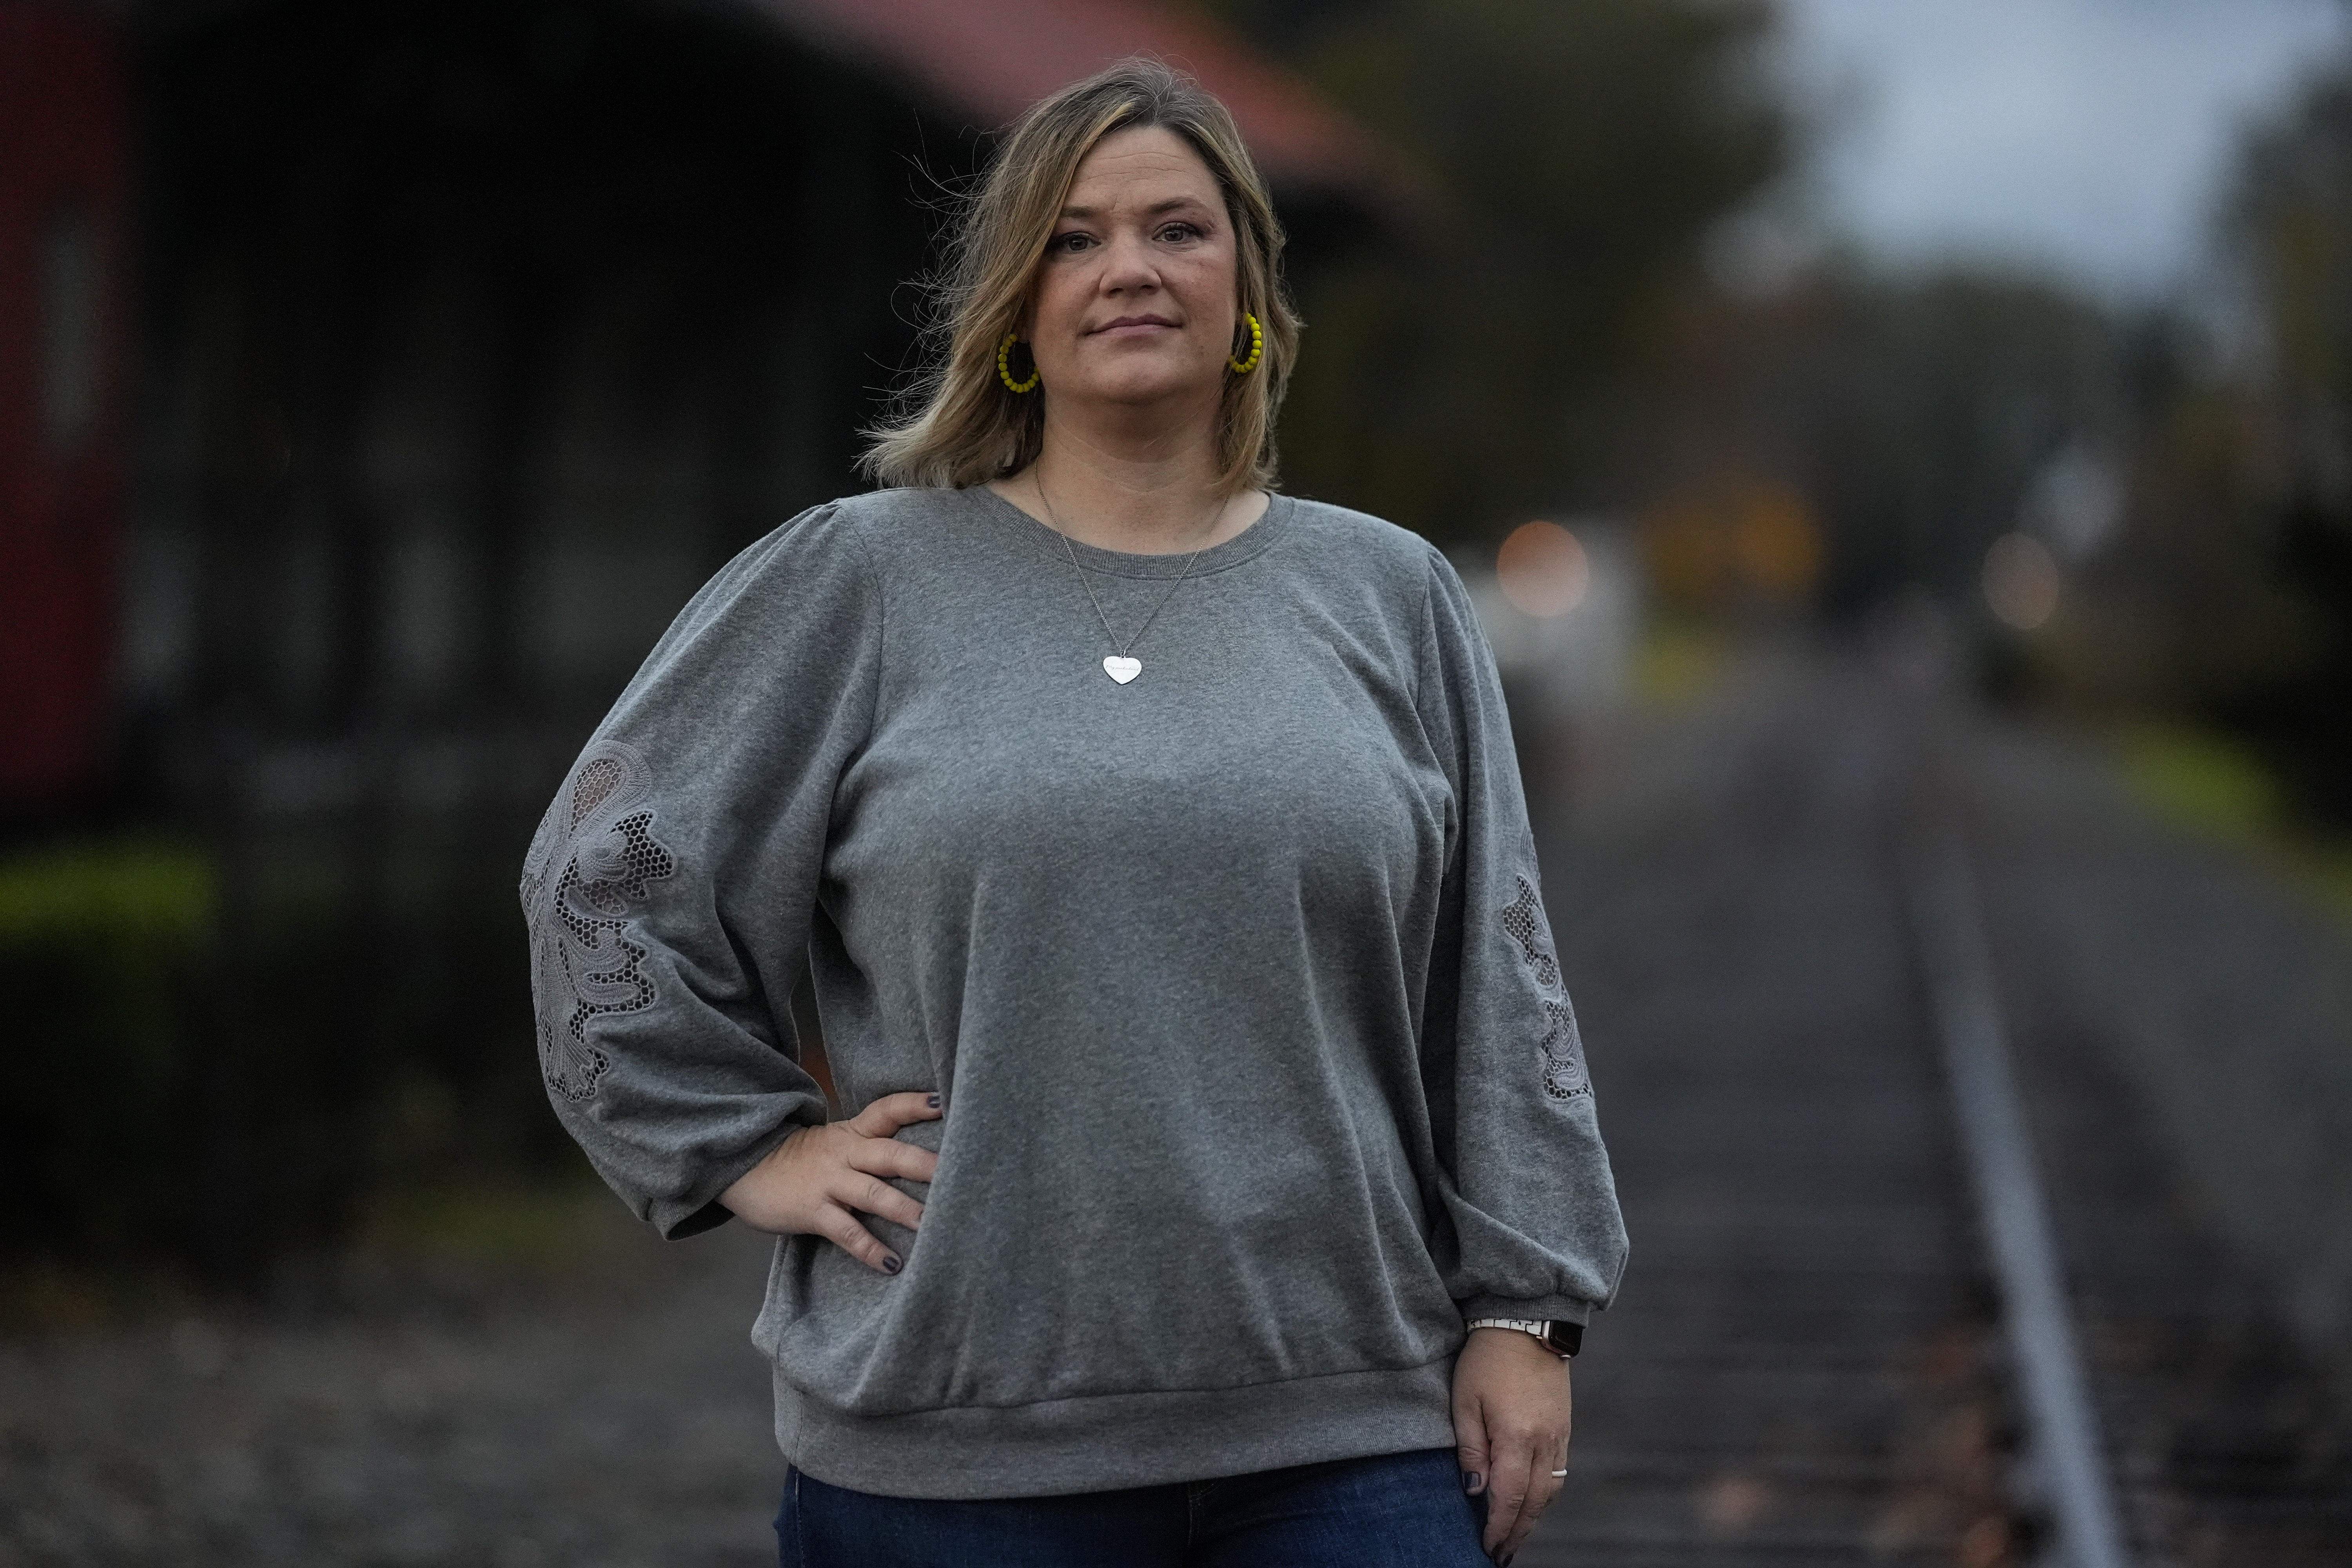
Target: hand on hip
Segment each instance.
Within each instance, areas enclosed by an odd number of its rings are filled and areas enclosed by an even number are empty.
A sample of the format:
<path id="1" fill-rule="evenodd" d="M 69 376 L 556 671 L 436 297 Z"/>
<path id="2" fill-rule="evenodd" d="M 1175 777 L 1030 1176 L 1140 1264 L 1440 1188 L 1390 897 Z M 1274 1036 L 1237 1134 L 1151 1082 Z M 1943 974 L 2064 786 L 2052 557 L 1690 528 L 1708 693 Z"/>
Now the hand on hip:
<path id="1" fill-rule="evenodd" d="M 824 1237 L 877 1271 L 895 1274 L 903 1261 L 856 1217 L 862 1212 L 912 1229 L 919 1227 L 924 1205 L 889 1184 L 888 1177 L 930 1182 L 939 1161 L 935 1152 L 895 1140 L 899 1128 L 942 1116 L 939 1095 L 908 1091 L 876 1100 L 852 1120 L 799 1129 L 719 1196 L 720 1204 L 753 1228 L 777 1234 L 811 1234 Z"/>

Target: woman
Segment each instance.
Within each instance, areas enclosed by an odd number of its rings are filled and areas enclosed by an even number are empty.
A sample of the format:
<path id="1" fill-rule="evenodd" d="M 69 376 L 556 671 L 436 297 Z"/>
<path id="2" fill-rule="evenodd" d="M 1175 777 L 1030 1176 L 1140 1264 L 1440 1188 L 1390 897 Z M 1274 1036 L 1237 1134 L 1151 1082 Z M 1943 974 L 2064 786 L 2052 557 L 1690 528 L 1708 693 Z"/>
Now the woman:
<path id="1" fill-rule="evenodd" d="M 1131 61 L 1043 102 L 1014 129 L 969 212 L 947 303 L 944 358 L 912 418 L 880 434 L 868 461 L 893 488 L 812 510 L 742 553 L 680 614 L 588 747 L 535 841 L 525 876 L 545 1078 L 564 1122 L 633 1208 L 673 1237 L 737 1218 L 782 1237 L 754 1339 L 771 1356 L 788 1487 L 778 1525 L 784 1564 L 1452 1564 L 1508 1560 L 1565 1474 L 1570 1340 L 1615 1288 L 1624 1239 L 1549 937 L 1500 695 L 1461 584 L 1425 542 L 1378 520 L 1274 493 L 1271 429 L 1298 330 L 1278 286 L 1279 229 L 1234 125 L 1219 103 L 1157 64 Z M 787 999 L 810 962 L 845 1121 L 796 1063 Z"/>

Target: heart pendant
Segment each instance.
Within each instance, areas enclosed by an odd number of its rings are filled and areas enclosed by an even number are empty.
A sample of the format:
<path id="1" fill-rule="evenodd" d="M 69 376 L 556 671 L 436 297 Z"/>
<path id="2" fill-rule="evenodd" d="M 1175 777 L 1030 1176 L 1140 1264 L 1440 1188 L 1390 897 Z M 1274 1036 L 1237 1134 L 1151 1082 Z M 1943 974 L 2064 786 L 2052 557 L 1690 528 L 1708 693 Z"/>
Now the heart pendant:
<path id="1" fill-rule="evenodd" d="M 1115 682 L 1123 685 L 1131 681 L 1139 675 L 1141 668 L 1140 660 L 1134 658 L 1113 655 L 1106 657 L 1102 662 L 1105 671 Z"/>

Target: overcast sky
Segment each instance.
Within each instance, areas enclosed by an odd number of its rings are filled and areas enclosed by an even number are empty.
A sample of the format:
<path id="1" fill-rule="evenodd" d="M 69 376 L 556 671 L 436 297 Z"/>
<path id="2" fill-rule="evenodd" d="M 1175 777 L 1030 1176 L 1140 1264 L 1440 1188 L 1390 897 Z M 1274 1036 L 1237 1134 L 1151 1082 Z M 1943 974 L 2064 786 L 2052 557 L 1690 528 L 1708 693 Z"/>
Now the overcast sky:
<path id="1" fill-rule="evenodd" d="M 2168 289 L 2192 268 L 2240 126 L 2282 99 L 2300 75 L 2341 45 L 2348 30 L 2343 0 L 1782 0 L 1795 69 L 1819 90 L 1827 134 L 1818 174 L 1822 202 L 1832 222 L 1872 251 L 1901 261 L 1960 253 L 2055 267 L 2118 296 L 2143 296 Z"/>

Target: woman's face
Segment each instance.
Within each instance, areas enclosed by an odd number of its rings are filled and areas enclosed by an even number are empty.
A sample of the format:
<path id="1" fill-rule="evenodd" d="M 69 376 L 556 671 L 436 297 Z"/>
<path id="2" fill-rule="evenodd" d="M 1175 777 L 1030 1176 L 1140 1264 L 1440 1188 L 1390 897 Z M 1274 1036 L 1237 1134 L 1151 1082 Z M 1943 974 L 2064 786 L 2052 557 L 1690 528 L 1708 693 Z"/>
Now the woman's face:
<path id="1" fill-rule="evenodd" d="M 1100 141 L 1082 161 L 1041 263 L 1027 331 L 1048 396 L 1057 402 L 1137 405 L 1189 401 L 1186 395 L 1204 395 L 1211 407 L 1219 395 L 1238 319 L 1236 251 L 1231 223 L 1214 177 L 1186 140 L 1165 128 L 1151 127 L 1118 132 Z"/>

